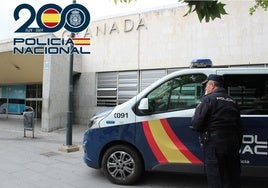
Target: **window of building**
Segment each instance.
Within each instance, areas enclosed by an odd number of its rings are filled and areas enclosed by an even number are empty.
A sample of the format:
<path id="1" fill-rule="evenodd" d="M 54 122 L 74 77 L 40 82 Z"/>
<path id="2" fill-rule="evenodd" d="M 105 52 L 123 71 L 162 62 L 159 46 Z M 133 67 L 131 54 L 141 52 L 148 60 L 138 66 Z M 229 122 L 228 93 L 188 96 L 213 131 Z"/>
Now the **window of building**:
<path id="1" fill-rule="evenodd" d="M 161 69 L 163 70 L 150 70 L 132 71 L 110 72 L 97 73 L 97 106 L 115 106 L 123 103 L 130 99 L 136 95 L 148 86 L 155 81 L 159 79 L 167 74 L 167 70 Z"/>
<path id="2" fill-rule="evenodd" d="M 121 104 L 125 102 L 134 96 L 137 95 L 138 91 L 138 83 L 139 72 L 137 71 L 128 71 L 124 72 L 119 72 L 118 75 L 118 104 Z"/>
<path id="3" fill-rule="evenodd" d="M 26 86 L 24 85 L 8 85 L 4 86 L 0 86 L 0 114 L 14 114 L 19 115 L 23 113 L 25 105 L 25 100 Z"/>
<path id="4" fill-rule="evenodd" d="M 97 76 L 97 106 L 113 106 L 117 105 L 117 72 L 106 72 L 104 73 L 98 73 Z"/>
<path id="5" fill-rule="evenodd" d="M 166 75 L 167 75 L 167 71 L 163 69 L 159 69 L 161 70 L 142 70 L 140 74 L 141 74 L 140 83 L 140 91 L 144 90 L 147 87 L 154 82 L 163 77 Z"/>

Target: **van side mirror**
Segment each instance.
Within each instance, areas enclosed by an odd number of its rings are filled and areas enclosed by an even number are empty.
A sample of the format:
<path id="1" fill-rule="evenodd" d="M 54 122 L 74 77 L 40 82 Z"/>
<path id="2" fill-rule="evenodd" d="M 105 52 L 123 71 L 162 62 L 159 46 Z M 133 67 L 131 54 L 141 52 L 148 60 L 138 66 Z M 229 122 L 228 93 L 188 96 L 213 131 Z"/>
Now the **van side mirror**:
<path id="1" fill-rule="evenodd" d="M 139 112 L 143 115 L 149 115 L 153 114 L 153 110 L 151 106 L 151 104 L 149 105 L 149 100 L 148 98 L 145 98 L 141 99 L 139 104 L 138 107 Z M 150 102 L 151 103 L 152 101 Z"/>
<path id="2" fill-rule="evenodd" d="M 149 105 L 148 98 L 145 98 L 141 99 L 141 100 L 139 104 L 138 109 L 141 111 L 148 111 L 149 109 Z"/>
<path id="3" fill-rule="evenodd" d="M 149 102 L 148 98 L 145 98 L 141 99 L 141 100 L 138 106 L 138 110 L 139 110 L 141 114 L 146 115 L 150 115 L 152 114 L 152 110 L 149 106 Z"/>

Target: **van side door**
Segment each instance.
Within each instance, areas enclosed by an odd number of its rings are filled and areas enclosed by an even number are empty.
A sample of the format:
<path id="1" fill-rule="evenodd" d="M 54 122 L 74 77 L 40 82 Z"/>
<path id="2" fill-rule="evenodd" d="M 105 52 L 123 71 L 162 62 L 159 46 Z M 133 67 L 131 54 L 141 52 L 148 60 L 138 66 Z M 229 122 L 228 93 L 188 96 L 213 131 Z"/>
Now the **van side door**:
<path id="1" fill-rule="evenodd" d="M 153 168 L 159 170 L 163 170 L 185 172 L 192 172 L 192 170 L 196 173 L 203 173 L 203 168 L 195 169 L 189 167 L 196 165 L 201 167 L 203 163 L 203 153 L 198 140 L 198 135 L 194 130 L 190 129 L 192 116 L 193 116 L 195 108 L 199 102 L 203 93 L 203 89 L 201 83 L 206 79 L 207 75 L 195 73 L 197 74 L 193 74 L 181 75 L 166 81 L 158 86 L 146 95 L 137 105 L 142 105 L 144 98 L 148 104 L 148 110 L 137 110 L 137 122 L 140 122 L 142 128 L 137 134 L 138 138 L 144 137 L 144 139 L 137 139 L 137 144 L 141 146 L 142 150 L 142 153 L 147 153 L 145 158 L 150 160 L 145 161 L 146 164 L 150 164 L 148 168 Z"/>
<path id="2" fill-rule="evenodd" d="M 243 143 L 240 151 L 241 157 L 241 161 L 243 168 L 242 173 L 246 175 L 268 176 L 267 174 L 268 166 L 268 74 L 263 73 L 259 72 L 254 74 L 249 72 L 246 74 L 225 74 L 224 79 L 226 84 L 225 86 L 229 94 L 237 101 L 240 106 L 241 115 L 244 128 Z"/>

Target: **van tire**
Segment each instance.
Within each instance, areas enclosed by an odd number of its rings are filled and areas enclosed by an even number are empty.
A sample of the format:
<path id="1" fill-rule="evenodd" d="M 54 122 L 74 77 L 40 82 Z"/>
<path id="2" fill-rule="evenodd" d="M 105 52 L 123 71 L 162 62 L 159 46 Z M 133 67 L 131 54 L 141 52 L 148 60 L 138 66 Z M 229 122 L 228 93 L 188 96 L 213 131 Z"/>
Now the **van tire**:
<path id="1" fill-rule="evenodd" d="M 130 146 L 122 145 L 115 145 L 107 149 L 103 156 L 101 164 L 102 170 L 105 176 L 113 183 L 123 185 L 130 185 L 135 183 L 139 180 L 143 173 L 144 169 L 142 160 L 139 154 L 136 149 Z"/>

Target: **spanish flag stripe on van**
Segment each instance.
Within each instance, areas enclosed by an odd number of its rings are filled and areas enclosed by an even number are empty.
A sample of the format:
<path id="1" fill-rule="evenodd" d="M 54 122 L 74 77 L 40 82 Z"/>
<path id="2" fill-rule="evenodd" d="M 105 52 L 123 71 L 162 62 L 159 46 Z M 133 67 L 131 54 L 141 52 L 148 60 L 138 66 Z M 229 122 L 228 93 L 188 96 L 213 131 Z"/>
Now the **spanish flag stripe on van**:
<path id="1" fill-rule="evenodd" d="M 200 164 L 202 163 L 196 156 L 192 154 L 189 150 L 181 141 L 176 135 L 170 126 L 167 120 L 168 119 L 163 119 L 159 120 L 151 120 L 144 122 L 142 122 L 144 133 L 151 149 L 153 153 L 157 159 L 159 163 L 169 162 L 172 163 L 189 163 Z M 163 160 L 164 158 L 168 161 Z"/>
<path id="2" fill-rule="evenodd" d="M 167 158 L 168 162 L 172 163 L 173 162 L 179 162 L 186 163 L 190 163 L 190 161 L 182 154 L 180 150 L 178 150 L 176 146 L 171 139 L 163 127 L 163 126 L 160 120 L 150 120 L 149 122 L 150 128 L 154 137 L 155 141 L 165 157 Z"/>
<path id="3" fill-rule="evenodd" d="M 178 150 L 179 150 L 184 154 L 186 158 L 190 160 L 192 163 L 197 164 L 202 164 L 202 161 L 198 159 L 195 155 L 193 155 L 183 143 L 176 135 L 170 126 L 167 120 L 168 119 L 161 119 L 161 122 L 165 130 L 175 145 L 177 146 Z"/>
<path id="4" fill-rule="evenodd" d="M 143 128 L 144 133 L 148 143 L 154 155 L 160 164 L 161 163 L 167 163 L 167 160 L 161 151 L 154 139 L 152 133 L 150 129 L 149 123 L 146 121 L 144 122 L 142 122 Z"/>

